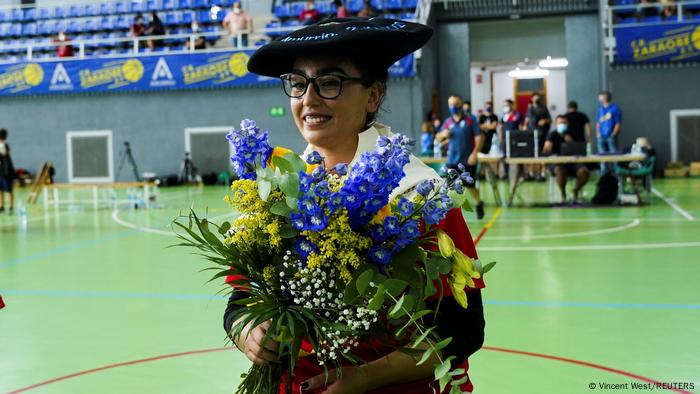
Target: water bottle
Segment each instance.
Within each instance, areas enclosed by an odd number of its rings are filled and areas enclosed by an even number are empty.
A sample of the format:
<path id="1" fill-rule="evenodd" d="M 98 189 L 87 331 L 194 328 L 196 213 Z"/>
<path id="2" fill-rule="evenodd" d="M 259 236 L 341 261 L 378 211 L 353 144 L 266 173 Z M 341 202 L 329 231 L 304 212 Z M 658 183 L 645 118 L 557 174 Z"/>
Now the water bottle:
<path id="1" fill-rule="evenodd" d="M 111 190 L 110 191 L 110 205 L 113 210 L 117 208 L 117 204 L 116 199 L 117 201 L 115 189 L 114 191 L 113 189 Z"/>
<path id="2" fill-rule="evenodd" d="M 435 142 L 434 140 L 433 153 L 433 157 L 436 158 L 440 158 L 442 157 L 442 153 L 441 144 L 436 140 Z"/>
<path id="3" fill-rule="evenodd" d="M 27 222 L 27 211 L 25 206 L 24 203 L 20 202 L 18 208 L 18 216 L 20 223 L 22 226 L 26 226 Z"/>
<path id="4" fill-rule="evenodd" d="M 591 156 L 592 154 L 592 145 L 590 142 L 586 144 L 586 154 L 587 156 Z"/>

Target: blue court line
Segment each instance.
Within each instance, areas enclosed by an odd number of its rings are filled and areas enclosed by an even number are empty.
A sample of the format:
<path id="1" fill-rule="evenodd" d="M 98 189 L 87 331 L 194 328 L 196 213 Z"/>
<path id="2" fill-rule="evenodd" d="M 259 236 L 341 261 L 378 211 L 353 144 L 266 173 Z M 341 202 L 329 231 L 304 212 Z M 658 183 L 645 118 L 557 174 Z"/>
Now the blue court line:
<path id="1" fill-rule="evenodd" d="M 162 293 L 139 293 L 115 291 L 81 291 L 59 290 L 6 290 L 0 289 L 0 295 L 9 296 L 39 296 L 63 298 L 111 298 L 134 299 L 177 300 L 223 300 L 228 296 L 220 295 L 194 294 Z M 524 307 L 567 308 L 626 309 L 651 309 L 674 310 L 700 310 L 700 304 L 660 304 L 638 303 L 607 303 L 560 301 L 518 301 L 496 300 L 485 300 L 484 305 Z"/>
<path id="2" fill-rule="evenodd" d="M 0 268 L 6 268 L 22 264 L 29 262 L 63 253 L 72 251 L 97 244 L 107 241 L 114 240 L 137 234 L 137 231 L 129 229 L 108 235 L 85 241 L 64 245 L 39 253 L 8 260 L 0 263 Z"/>

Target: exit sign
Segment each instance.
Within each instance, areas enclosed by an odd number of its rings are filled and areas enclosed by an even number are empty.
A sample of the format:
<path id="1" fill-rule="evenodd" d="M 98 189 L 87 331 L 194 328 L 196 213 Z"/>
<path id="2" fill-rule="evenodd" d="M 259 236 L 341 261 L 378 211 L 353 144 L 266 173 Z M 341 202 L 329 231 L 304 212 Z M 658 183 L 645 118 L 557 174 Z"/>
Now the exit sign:
<path id="1" fill-rule="evenodd" d="M 272 117 L 281 117 L 285 116 L 286 111 L 285 107 L 279 106 L 275 107 L 271 107 L 269 111 L 269 115 Z"/>

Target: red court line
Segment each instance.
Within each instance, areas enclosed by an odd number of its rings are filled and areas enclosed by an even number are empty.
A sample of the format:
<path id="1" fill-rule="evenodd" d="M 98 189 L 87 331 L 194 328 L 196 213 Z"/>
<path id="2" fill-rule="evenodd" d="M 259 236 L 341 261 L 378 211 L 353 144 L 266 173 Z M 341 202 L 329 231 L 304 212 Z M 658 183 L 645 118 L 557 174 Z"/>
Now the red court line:
<path id="1" fill-rule="evenodd" d="M 171 358 L 236 349 L 233 347 L 227 347 L 177 353 L 113 364 L 63 376 L 42 382 L 6 393 L 7 394 L 15 394 L 25 392 L 40 387 L 65 380 L 110 369 L 131 365 Z M 495 347 L 485 346 L 482 350 L 494 351 L 520 355 L 564 362 L 586 367 L 597 369 L 628 377 L 648 383 L 661 385 L 661 382 L 645 377 L 621 370 L 608 367 L 601 365 L 573 359 L 537 353 Z M 667 390 L 683 394 L 694 394 L 680 389 L 674 389 L 668 388 Z"/>
<path id="2" fill-rule="evenodd" d="M 562 357 L 524 351 L 515 350 L 496 347 L 485 346 L 481 349 L 486 350 L 508 353 L 559 361 L 587 367 L 601 370 L 621 375 L 648 383 L 658 385 L 660 390 L 662 382 L 621 370 L 608 367 L 601 365 L 578 360 Z M 693 394 L 690 392 L 673 388 L 665 388 L 673 392 L 685 394 Z"/>
<path id="3" fill-rule="evenodd" d="M 124 362 L 118 363 L 92 369 L 71 374 L 59 377 L 25 387 L 6 393 L 7 394 L 15 394 L 25 392 L 40 387 L 65 380 L 85 375 L 125 366 L 154 361 L 165 359 L 192 355 L 206 353 L 230 350 L 235 349 L 232 347 L 225 348 L 218 348 L 193 351 L 177 353 Z"/>
<path id="4" fill-rule="evenodd" d="M 477 245 L 486 233 L 492 226 L 498 218 L 502 212 L 502 208 L 498 207 L 494 212 L 494 213 L 490 219 L 482 229 L 474 241 L 475 246 Z"/>

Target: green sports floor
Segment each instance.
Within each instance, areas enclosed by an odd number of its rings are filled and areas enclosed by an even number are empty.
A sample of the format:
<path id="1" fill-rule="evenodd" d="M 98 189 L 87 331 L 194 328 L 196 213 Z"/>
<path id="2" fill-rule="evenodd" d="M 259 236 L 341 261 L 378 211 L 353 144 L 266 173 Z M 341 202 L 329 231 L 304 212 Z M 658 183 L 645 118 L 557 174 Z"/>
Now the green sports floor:
<path id="1" fill-rule="evenodd" d="M 485 348 L 469 359 L 477 393 L 569 393 L 653 391 L 633 388 L 632 383 L 659 382 L 668 386 L 652 386 L 654 392 L 700 393 L 700 196 L 700 179 L 657 180 L 651 205 L 640 207 L 586 208 L 507 208 L 495 217 L 493 204 L 487 206 L 487 218 L 477 222 L 471 213 L 465 214 L 475 239 L 490 221 L 491 225 L 477 244 L 482 261 L 499 261 L 489 275 L 484 293 L 487 328 Z M 248 364 L 242 355 L 227 348 L 221 320 L 226 301 L 214 295 L 222 286 L 206 283 L 207 277 L 198 271 L 207 265 L 184 249 L 166 248 L 175 242 L 169 224 L 179 211 L 193 206 L 201 212 L 208 207 L 210 217 L 225 218 L 224 187 L 160 189 L 160 208 L 147 210 L 96 211 L 85 207 L 67 207 L 47 211 L 30 206 L 26 226 L 20 224 L 16 215 L 0 214 L 0 292 L 7 306 L 0 311 L 0 393 L 231 393 Z M 547 200 L 546 184 L 526 183 L 517 202 Z"/>

